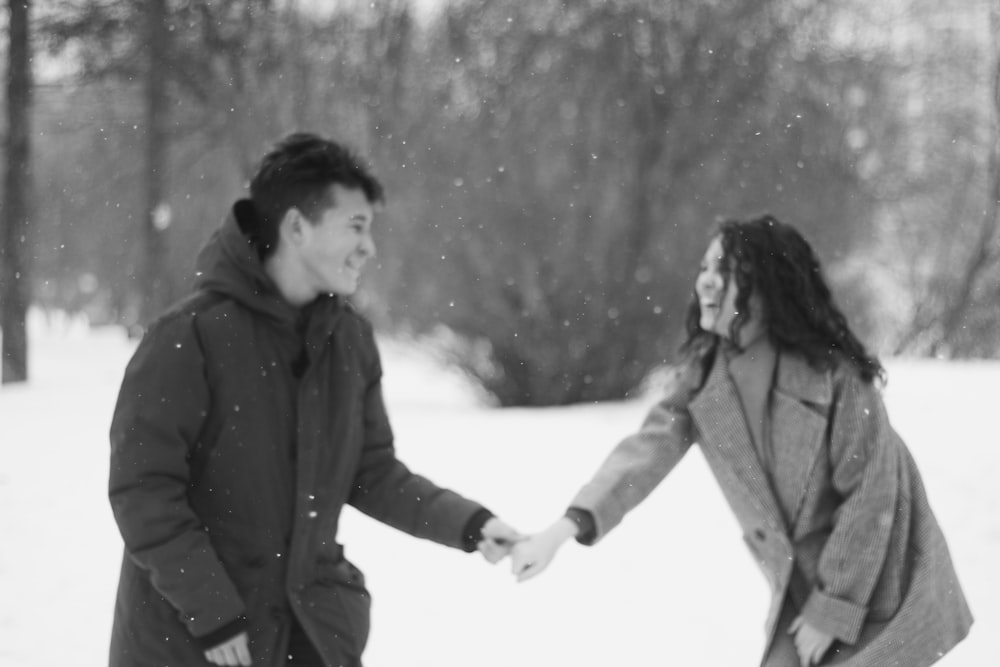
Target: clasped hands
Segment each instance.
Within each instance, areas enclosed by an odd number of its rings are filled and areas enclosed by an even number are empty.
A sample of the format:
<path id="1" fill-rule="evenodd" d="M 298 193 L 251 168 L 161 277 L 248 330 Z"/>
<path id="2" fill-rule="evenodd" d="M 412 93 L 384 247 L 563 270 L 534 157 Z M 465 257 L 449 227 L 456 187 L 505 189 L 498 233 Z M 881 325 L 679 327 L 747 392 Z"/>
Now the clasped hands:
<path id="1" fill-rule="evenodd" d="M 544 530 L 532 535 L 523 535 L 494 516 L 484 526 L 482 530 L 484 539 L 477 545 L 479 550 L 487 561 L 494 564 L 511 555 L 511 570 L 519 582 L 525 581 L 539 574 L 548 567 L 560 547 L 568 540 L 576 536 L 579 529 L 576 523 L 566 517 L 561 518 Z"/>

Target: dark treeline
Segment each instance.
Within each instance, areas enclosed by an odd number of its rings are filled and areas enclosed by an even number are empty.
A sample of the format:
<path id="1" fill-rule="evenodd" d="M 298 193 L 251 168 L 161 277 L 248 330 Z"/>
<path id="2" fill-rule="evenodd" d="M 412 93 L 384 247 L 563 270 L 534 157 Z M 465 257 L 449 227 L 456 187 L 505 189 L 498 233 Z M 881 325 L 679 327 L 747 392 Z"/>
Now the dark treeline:
<path id="1" fill-rule="evenodd" d="M 799 226 L 820 250 L 844 310 L 877 352 L 996 357 L 1000 349 L 996 199 L 995 54 L 989 2 L 911 0 L 883 4 L 850 0 L 767 0 L 680 2 L 625 0 L 472 0 L 447 4 L 430 14 L 405 2 L 307 3 L 255 0 L 51 2 L 35 26 L 56 70 L 35 92 L 36 214 L 31 232 L 33 301 L 41 306 L 87 312 L 93 322 L 141 326 L 156 308 L 190 288 L 195 253 L 242 190 L 255 158 L 275 139 L 296 128 L 340 137 L 370 158 L 388 187 L 389 201 L 378 222 L 379 263 L 359 300 L 382 329 L 430 338 L 505 405 L 566 403 L 622 397 L 674 353 L 697 265 L 713 225 L 721 218 L 770 212 Z M 158 129 L 163 135 L 159 169 L 149 167 Z"/>

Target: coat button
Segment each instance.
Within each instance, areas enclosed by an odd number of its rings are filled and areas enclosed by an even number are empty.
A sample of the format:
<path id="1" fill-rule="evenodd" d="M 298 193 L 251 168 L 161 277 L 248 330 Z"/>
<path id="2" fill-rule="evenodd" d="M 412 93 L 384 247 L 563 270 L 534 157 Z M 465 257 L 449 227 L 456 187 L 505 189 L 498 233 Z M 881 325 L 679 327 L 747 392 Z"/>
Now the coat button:
<path id="1" fill-rule="evenodd" d="M 766 534 L 763 530 L 758 528 L 754 532 L 754 536 L 758 541 L 763 542 L 766 538 Z"/>

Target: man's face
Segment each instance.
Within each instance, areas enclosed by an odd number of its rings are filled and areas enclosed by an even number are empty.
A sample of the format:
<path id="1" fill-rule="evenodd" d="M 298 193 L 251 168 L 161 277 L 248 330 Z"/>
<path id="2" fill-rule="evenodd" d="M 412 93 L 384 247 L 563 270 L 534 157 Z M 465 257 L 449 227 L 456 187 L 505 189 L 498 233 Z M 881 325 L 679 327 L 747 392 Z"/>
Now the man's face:
<path id="1" fill-rule="evenodd" d="M 363 191 L 334 184 L 332 190 L 334 205 L 323 210 L 311 220 L 302 219 L 299 253 L 304 276 L 313 295 L 330 294 L 349 296 L 357 290 L 362 269 L 366 262 L 375 256 L 376 249 L 371 234 L 371 227 L 374 213 L 372 204 L 368 201 Z"/>

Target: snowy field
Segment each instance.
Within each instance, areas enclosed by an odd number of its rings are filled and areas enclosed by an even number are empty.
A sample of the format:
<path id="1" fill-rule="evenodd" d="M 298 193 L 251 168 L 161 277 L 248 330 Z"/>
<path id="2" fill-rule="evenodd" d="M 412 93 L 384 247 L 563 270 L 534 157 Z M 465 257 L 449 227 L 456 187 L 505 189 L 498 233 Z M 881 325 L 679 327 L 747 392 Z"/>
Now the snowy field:
<path id="1" fill-rule="evenodd" d="M 738 529 L 696 448 L 661 487 L 598 548 L 567 545 L 547 572 L 526 584 L 514 584 L 506 561 L 493 568 L 480 558 L 412 539 L 347 509 L 341 533 L 349 557 L 365 570 L 373 597 L 373 628 L 366 658 L 367 667 L 631 666 L 757 665 L 762 647 L 768 588 L 742 545 Z M 90 331 L 75 322 L 44 323 L 35 315 L 31 328 L 32 380 L 28 386 L 0 389 L 0 667 L 95 667 L 105 664 L 121 545 L 106 499 L 108 428 L 120 377 L 133 347 L 117 330 Z M 382 343 L 387 400 L 401 458 L 417 471 L 478 500 L 523 531 L 539 530 L 559 515 L 578 486 L 585 481 L 617 440 L 638 426 L 654 396 L 630 402 L 570 408 L 499 410 L 483 407 L 461 380 L 409 347 L 388 341 Z M 997 423 L 1000 363 L 954 363 L 890 360 L 886 398 L 892 420 L 909 445 L 923 473 L 932 504 L 943 527 L 976 620 L 970 638 L 940 663 L 945 667 L 1000 665 L 1000 650 L 990 640 L 1000 629 L 1000 428 Z"/>

